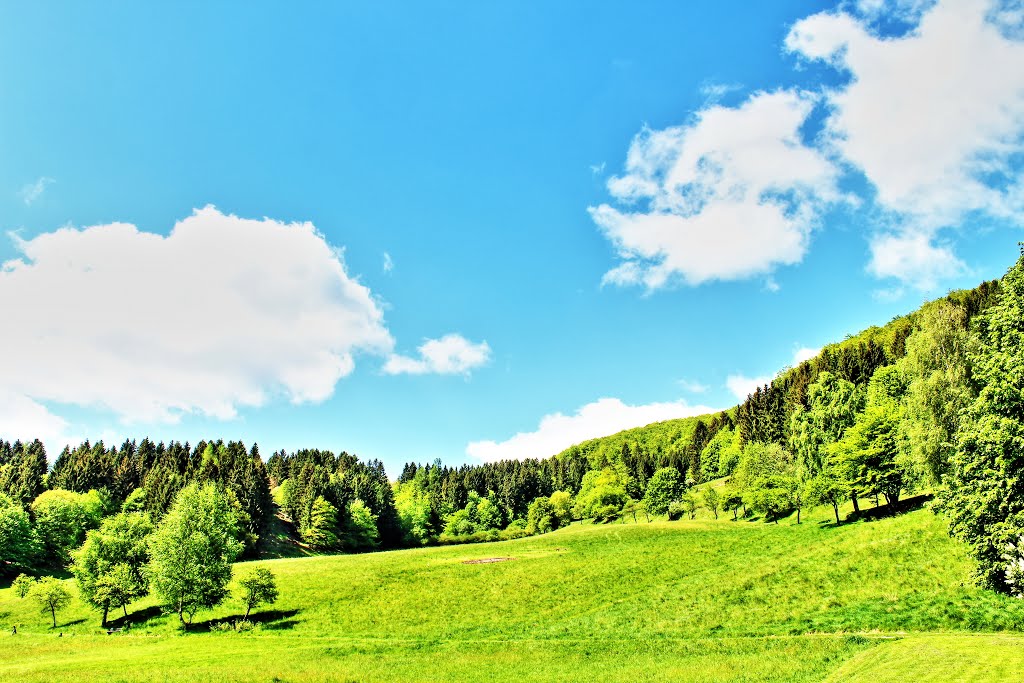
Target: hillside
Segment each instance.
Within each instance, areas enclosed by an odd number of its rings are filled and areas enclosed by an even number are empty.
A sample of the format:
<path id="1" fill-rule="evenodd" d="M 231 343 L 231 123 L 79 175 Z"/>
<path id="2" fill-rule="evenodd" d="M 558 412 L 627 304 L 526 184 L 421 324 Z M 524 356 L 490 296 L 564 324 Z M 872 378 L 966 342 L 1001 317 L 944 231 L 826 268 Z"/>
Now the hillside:
<path id="1" fill-rule="evenodd" d="M 832 674 L 832 680 L 972 680 L 952 674 L 968 650 L 973 680 L 1014 680 L 1024 663 L 1024 637 L 997 633 L 1024 627 L 1024 602 L 964 584 L 971 567 L 961 546 L 946 535 L 943 522 L 926 509 L 875 522 L 832 526 L 826 510 L 819 510 L 803 524 L 762 525 L 709 519 L 600 526 L 578 524 L 543 536 L 502 543 L 263 562 L 278 575 L 282 596 L 276 605 L 253 615 L 260 628 L 248 633 L 210 633 L 209 623 L 239 617 L 238 604 L 224 604 L 185 636 L 147 600 L 130 609 L 131 634 L 101 635 L 97 614 L 78 603 L 58 618 L 59 638 L 35 609 L 6 590 L 0 591 L 0 611 L 6 624 L 19 623 L 18 635 L 0 634 L 0 681 L 339 680 L 497 680 L 514 671 L 520 680 L 819 681 Z M 468 561 L 497 557 L 510 560 L 467 565 Z M 910 656 L 926 647 L 931 657 Z"/>

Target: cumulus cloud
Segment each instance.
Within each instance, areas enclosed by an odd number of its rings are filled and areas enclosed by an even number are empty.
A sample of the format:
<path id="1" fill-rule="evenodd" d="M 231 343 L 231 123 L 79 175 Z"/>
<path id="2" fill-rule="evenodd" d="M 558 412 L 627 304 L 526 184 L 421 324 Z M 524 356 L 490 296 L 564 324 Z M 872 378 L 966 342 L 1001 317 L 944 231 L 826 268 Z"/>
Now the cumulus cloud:
<path id="1" fill-rule="evenodd" d="M 47 186 L 55 182 L 54 179 L 47 177 L 40 177 L 35 182 L 24 185 L 21 189 L 19 193 L 25 205 L 27 206 L 32 204 L 42 196 Z"/>
<path id="2" fill-rule="evenodd" d="M 430 339 L 418 347 L 419 358 L 395 354 L 390 356 L 383 369 L 385 373 L 394 375 L 401 374 L 466 374 L 490 361 L 491 350 L 487 342 L 473 343 L 458 334 L 449 334 L 439 339 Z"/>
<path id="3" fill-rule="evenodd" d="M 607 187 L 620 206 L 602 205 L 588 209 L 593 220 L 615 246 L 622 262 L 606 274 L 603 282 L 619 285 L 643 285 L 650 291 L 680 280 L 692 286 L 712 280 L 733 280 L 769 273 L 778 265 L 798 263 L 806 252 L 809 237 L 824 206 L 838 199 L 836 166 L 821 152 L 803 142 L 800 132 L 814 106 L 814 97 L 799 91 L 756 92 L 738 107 L 711 106 L 697 113 L 692 124 L 660 130 L 645 129 L 631 142 L 624 174 L 610 179 Z"/>
<path id="4" fill-rule="evenodd" d="M 871 259 L 868 268 L 869 272 L 879 278 L 894 278 L 923 291 L 934 290 L 942 279 L 960 274 L 965 271 L 965 266 L 961 260 L 957 258 L 949 246 L 936 244 L 932 235 L 925 231 L 906 231 L 901 233 L 875 235 L 870 241 Z"/>
<path id="5" fill-rule="evenodd" d="M 787 35 L 786 48 L 810 60 L 821 60 L 850 75 L 848 84 L 826 93 L 829 114 L 825 134 L 831 147 L 864 175 L 876 191 L 875 203 L 895 217 L 898 233 L 873 239 L 869 272 L 881 277 L 895 277 L 920 289 L 933 289 L 942 278 L 959 272 L 961 265 L 950 248 L 937 244 L 937 230 L 958 224 L 974 212 L 1019 222 L 1024 203 L 1024 189 L 1020 176 L 1020 157 L 1024 150 L 1024 68 L 1024 43 L 1013 33 L 999 4 L 983 0 L 942 0 L 934 4 L 919 2 L 861 2 L 867 14 L 819 13 L 798 22 Z M 878 35 L 871 26 L 882 12 L 916 24 L 907 34 L 896 37 Z"/>
<path id="6" fill-rule="evenodd" d="M 759 387 L 762 387 L 770 382 L 771 378 L 767 376 L 762 376 L 748 377 L 741 374 L 735 374 L 727 377 L 726 383 L 726 387 L 739 401 L 743 401 Z"/>
<path id="7" fill-rule="evenodd" d="M 82 228 L 65 228 L 27 240 L 14 239 L 22 257 L 5 263 L 0 271 L 0 304 L 8 331 L 0 361 L 0 375 L 18 407 L 38 413 L 39 403 L 51 401 L 110 410 L 125 421 L 172 422 L 193 412 L 219 418 L 232 418 L 240 406 L 259 406 L 278 394 L 296 403 L 328 399 L 339 379 L 352 372 L 357 353 L 389 354 L 393 346 L 381 309 L 367 288 L 348 276 L 341 252 L 331 247 L 311 224 L 241 219 L 207 207 L 178 222 L 167 236 L 144 232 L 129 224 L 118 223 Z M 0 432 L 9 433 L 13 424 L 6 415 Z"/>
<path id="8" fill-rule="evenodd" d="M 711 413 L 716 411 L 706 406 L 690 406 L 684 401 L 656 403 L 634 406 L 627 405 L 617 398 L 603 398 L 579 408 L 572 416 L 559 413 L 543 416 L 536 431 L 520 433 L 502 442 L 488 441 L 470 442 L 466 449 L 468 455 L 484 462 L 549 457 L 575 444 L 591 439 L 610 435 L 626 429 L 642 426 L 656 422 Z"/>

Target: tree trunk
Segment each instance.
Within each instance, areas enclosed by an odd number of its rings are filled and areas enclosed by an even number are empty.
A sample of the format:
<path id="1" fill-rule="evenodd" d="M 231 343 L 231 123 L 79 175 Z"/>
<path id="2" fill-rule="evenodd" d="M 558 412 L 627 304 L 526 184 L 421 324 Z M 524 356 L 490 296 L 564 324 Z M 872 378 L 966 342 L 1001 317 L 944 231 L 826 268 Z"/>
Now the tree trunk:
<path id="1" fill-rule="evenodd" d="M 53 625 L 53 628 L 56 628 L 55 611 L 55 609 L 53 605 L 50 606 Z"/>
<path id="2" fill-rule="evenodd" d="M 799 525 L 801 522 L 801 510 L 798 506 L 797 511 L 797 524 Z"/>
<path id="3" fill-rule="evenodd" d="M 106 627 L 107 625 L 108 612 L 109 608 L 109 604 L 104 604 L 101 623 L 101 627 Z"/>
<path id="4" fill-rule="evenodd" d="M 126 604 L 122 604 L 123 611 L 124 613 L 124 617 L 127 618 L 128 614 L 127 616 Z"/>
<path id="5" fill-rule="evenodd" d="M 857 492 L 853 492 L 851 495 L 851 499 L 855 514 L 860 512 Z"/>
<path id="6" fill-rule="evenodd" d="M 243 618 L 243 620 L 248 620 L 249 615 L 251 610 L 252 604 L 247 602 L 247 605 L 245 614 Z"/>
<path id="7" fill-rule="evenodd" d="M 737 516 L 737 512 L 738 508 L 733 508 L 734 517 L 734 521 L 738 521 Z"/>
<path id="8" fill-rule="evenodd" d="M 839 512 L 839 508 L 838 504 L 833 504 L 834 512 L 837 526 L 840 525 Z"/>

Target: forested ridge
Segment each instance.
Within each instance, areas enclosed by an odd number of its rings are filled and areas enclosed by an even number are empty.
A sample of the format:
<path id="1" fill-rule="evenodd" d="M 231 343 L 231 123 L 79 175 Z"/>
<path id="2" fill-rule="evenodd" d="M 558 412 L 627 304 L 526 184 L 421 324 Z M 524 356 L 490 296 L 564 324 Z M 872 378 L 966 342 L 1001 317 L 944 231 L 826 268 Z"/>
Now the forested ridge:
<path id="1" fill-rule="evenodd" d="M 49 467 L 44 444 L 0 441 L 0 573 L 45 572 L 71 566 L 87 537 L 115 515 L 136 515 L 152 528 L 160 523 L 186 486 L 214 485 L 231 507 L 241 556 L 257 557 L 278 516 L 291 523 L 295 542 L 314 551 L 361 551 L 432 544 L 505 539 L 547 532 L 578 518 L 600 522 L 643 516 L 693 517 L 701 507 L 711 514 L 773 522 L 811 506 L 830 505 L 839 525 L 841 505 L 892 505 L 911 492 L 935 492 L 937 509 L 948 517 L 951 533 L 969 544 L 983 585 L 1012 593 L 1024 590 L 1024 497 L 1018 475 L 1024 462 L 1024 255 L 1005 277 L 928 303 L 911 313 L 826 347 L 814 358 L 784 370 L 737 406 L 715 414 L 658 423 L 578 444 L 554 456 L 452 467 L 440 463 L 407 463 L 395 481 L 390 481 L 380 461 L 363 462 L 353 454 L 312 449 L 273 453 L 265 462 L 256 444 L 218 440 L 190 443 L 129 440 L 117 446 L 86 442 L 61 452 Z"/>

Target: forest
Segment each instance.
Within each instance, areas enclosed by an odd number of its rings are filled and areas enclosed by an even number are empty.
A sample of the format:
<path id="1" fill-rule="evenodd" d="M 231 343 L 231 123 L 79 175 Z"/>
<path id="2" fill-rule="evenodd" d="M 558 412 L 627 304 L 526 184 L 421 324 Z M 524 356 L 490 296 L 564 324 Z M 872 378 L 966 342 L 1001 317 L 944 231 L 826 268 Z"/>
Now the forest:
<path id="1" fill-rule="evenodd" d="M 981 586 L 1024 596 L 1024 360 L 1024 251 L 1003 278 L 930 302 L 913 312 L 824 348 L 815 358 L 785 369 L 735 407 L 716 414 L 659 423 L 584 442 L 552 456 L 452 467 L 440 463 L 408 463 L 392 482 L 379 461 L 362 462 L 356 455 L 314 449 L 272 453 L 265 462 L 257 445 L 219 440 L 190 443 L 128 440 L 118 446 L 87 442 L 63 450 L 50 464 L 42 442 L 0 441 L 0 573 L 6 576 L 71 571 L 80 577 L 99 538 L 117 537 L 122 557 L 109 560 L 104 580 L 122 593 L 103 604 L 122 606 L 146 592 L 144 567 L 157 538 L 183 497 L 217 496 L 209 502 L 229 519 L 231 558 L 266 558 L 271 527 L 284 525 L 296 546 L 314 552 L 352 552 L 518 538 L 547 532 L 580 520 L 604 523 L 625 519 L 693 517 L 698 510 L 771 524 L 818 505 L 832 509 L 837 526 L 845 522 L 839 508 L 852 502 L 854 518 L 867 507 L 896 512 L 903 498 L 917 494 L 933 495 L 932 510 L 945 516 L 950 534 L 968 545 Z"/>

